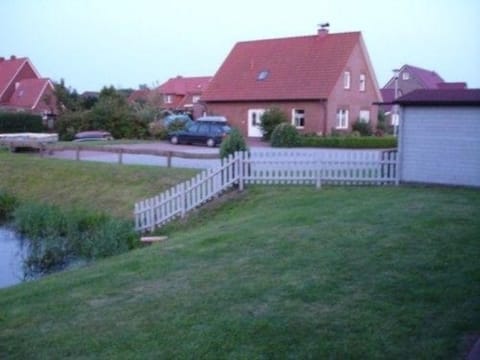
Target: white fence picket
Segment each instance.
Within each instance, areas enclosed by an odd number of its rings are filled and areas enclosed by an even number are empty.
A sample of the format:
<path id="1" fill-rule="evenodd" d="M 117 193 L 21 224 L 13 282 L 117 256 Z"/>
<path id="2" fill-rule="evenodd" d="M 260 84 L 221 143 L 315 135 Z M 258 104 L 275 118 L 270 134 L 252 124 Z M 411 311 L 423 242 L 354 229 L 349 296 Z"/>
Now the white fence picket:
<path id="1" fill-rule="evenodd" d="M 242 191 L 244 184 L 313 184 L 318 188 L 325 184 L 355 185 L 372 184 L 377 185 L 398 184 L 397 157 L 396 150 L 364 152 L 330 152 L 319 154 L 312 152 L 307 152 L 288 150 L 268 151 L 254 153 L 238 152 L 222 160 L 219 168 L 206 170 L 189 180 L 177 185 L 154 197 L 137 202 L 134 209 L 135 221 L 135 227 L 137 231 L 149 231 L 170 221 L 178 216 L 182 217 L 191 210 L 209 201 L 236 184 Z"/>

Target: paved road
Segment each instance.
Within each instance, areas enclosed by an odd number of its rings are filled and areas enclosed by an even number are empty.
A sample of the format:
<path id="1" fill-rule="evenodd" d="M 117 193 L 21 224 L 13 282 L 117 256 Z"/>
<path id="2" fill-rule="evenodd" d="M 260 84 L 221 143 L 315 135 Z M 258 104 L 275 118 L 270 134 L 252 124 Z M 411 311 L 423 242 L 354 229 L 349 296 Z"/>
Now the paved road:
<path id="1" fill-rule="evenodd" d="M 327 157 L 332 154 L 342 154 L 346 156 L 351 153 L 368 152 L 379 154 L 379 150 L 354 150 L 332 149 L 311 149 L 307 148 L 297 149 L 283 149 L 281 150 L 270 147 L 264 143 L 257 141 L 249 144 L 252 155 L 259 155 L 263 152 L 270 152 L 287 151 L 291 153 L 301 152 L 303 154 L 316 155 L 322 157 Z M 118 145 L 110 145 L 114 148 L 123 147 L 123 148 L 170 151 L 207 154 L 216 153 L 220 152 L 218 148 L 210 148 L 203 146 L 179 145 L 173 145 L 167 142 L 155 142 L 157 143 Z M 220 164 L 220 159 L 185 159 L 172 157 L 172 167 L 205 169 L 218 167 Z M 166 157 L 151 155 L 123 154 L 123 164 L 133 164 L 159 166 L 167 167 L 167 161 Z M 118 154 L 112 153 L 89 151 L 80 151 L 80 159 L 84 161 L 92 161 L 114 163 L 118 163 Z M 67 159 L 76 159 L 76 153 L 74 149 L 71 150 L 55 152 L 47 157 Z"/>

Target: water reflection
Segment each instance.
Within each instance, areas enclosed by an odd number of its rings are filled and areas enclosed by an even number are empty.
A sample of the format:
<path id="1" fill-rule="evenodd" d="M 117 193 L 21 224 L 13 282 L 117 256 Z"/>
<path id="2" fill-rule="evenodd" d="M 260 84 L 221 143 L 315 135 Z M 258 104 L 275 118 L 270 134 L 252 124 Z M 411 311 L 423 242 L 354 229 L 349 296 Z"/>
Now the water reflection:
<path id="1" fill-rule="evenodd" d="M 28 245 L 26 241 L 13 230 L 6 227 L 0 227 L 0 288 L 7 287 L 21 282 L 25 279 L 23 263 L 27 255 Z"/>

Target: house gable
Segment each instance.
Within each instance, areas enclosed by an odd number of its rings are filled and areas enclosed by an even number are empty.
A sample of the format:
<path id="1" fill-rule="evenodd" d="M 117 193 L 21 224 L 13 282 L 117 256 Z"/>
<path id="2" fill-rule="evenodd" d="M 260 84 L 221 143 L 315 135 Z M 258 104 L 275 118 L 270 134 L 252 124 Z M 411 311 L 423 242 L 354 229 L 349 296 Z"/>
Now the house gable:
<path id="1" fill-rule="evenodd" d="M 15 88 L 18 82 L 25 79 L 37 79 L 40 77 L 37 71 L 31 63 L 28 58 L 17 58 L 13 56 L 9 59 L 0 58 L 0 103 L 7 103 L 11 97 L 15 90 Z"/>

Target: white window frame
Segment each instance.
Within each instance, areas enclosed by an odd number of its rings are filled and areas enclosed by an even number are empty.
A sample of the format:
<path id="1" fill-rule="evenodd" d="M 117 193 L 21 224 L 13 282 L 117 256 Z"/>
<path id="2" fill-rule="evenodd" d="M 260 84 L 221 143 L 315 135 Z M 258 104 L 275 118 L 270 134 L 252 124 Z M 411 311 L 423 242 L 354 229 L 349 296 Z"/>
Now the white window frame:
<path id="1" fill-rule="evenodd" d="M 171 104 L 173 102 L 172 99 L 172 95 L 168 94 L 164 94 L 163 99 L 165 104 Z"/>
<path id="2" fill-rule="evenodd" d="M 404 71 L 402 74 L 402 80 L 408 80 L 410 79 L 410 75 L 408 71 Z"/>
<path id="3" fill-rule="evenodd" d="M 303 109 L 294 109 L 296 108 L 292 109 L 292 125 L 296 127 L 298 129 L 303 129 L 305 126 L 305 110 Z M 303 120 L 303 125 L 298 125 L 298 124 L 302 118 Z M 303 113 L 299 113 L 300 110 Z M 299 120 L 298 122 L 296 121 Z"/>
<path id="4" fill-rule="evenodd" d="M 366 91 L 366 76 L 363 72 L 359 77 L 359 90 L 362 92 Z"/>
<path id="5" fill-rule="evenodd" d="M 349 125 L 349 110 L 344 108 L 338 108 L 336 114 L 336 129 L 348 129 Z"/>
<path id="6" fill-rule="evenodd" d="M 350 71 L 345 71 L 344 74 L 343 81 L 344 89 L 350 89 L 351 83 L 351 75 Z"/>
<path id="7" fill-rule="evenodd" d="M 201 97 L 200 95 L 193 95 L 192 98 L 192 103 L 194 104 L 198 103 Z"/>
<path id="8" fill-rule="evenodd" d="M 370 110 L 360 110 L 359 115 L 359 120 L 360 122 L 369 123 L 370 121 L 370 114 L 371 116 Z"/>

